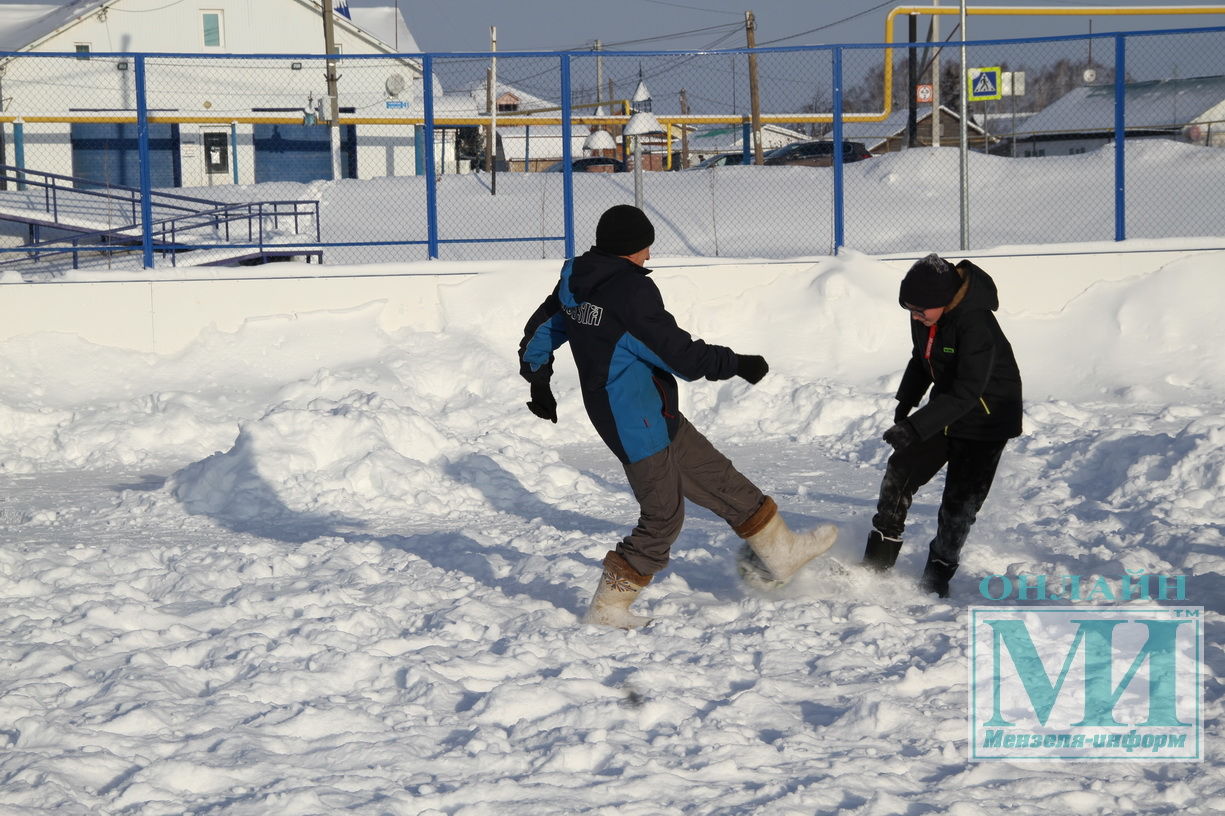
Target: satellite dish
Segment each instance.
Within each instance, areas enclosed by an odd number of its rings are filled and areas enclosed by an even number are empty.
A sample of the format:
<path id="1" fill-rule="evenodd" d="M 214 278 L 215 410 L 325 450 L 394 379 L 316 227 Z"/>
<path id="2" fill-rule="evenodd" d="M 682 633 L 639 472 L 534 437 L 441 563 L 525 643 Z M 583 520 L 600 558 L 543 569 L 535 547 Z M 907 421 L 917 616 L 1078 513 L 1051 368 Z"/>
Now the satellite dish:
<path id="1" fill-rule="evenodd" d="M 404 77 L 400 74 L 396 73 L 390 75 L 385 82 L 385 88 L 388 95 L 392 97 L 398 97 L 404 91 L 406 84 Z"/>
<path id="2" fill-rule="evenodd" d="M 1083 73 L 1083 79 L 1086 84 L 1091 84 L 1096 80 L 1097 76 L 1096 70 L 1092 68 L 1086 68 Z"/>

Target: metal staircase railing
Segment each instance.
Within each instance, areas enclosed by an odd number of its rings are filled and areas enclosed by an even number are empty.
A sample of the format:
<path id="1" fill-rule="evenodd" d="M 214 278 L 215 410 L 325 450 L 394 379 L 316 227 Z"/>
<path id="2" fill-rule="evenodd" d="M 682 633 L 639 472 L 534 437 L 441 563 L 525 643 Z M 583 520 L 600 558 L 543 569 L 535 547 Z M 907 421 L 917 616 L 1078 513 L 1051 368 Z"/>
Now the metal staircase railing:
<path id="1" fill-rule="evenodd" d="M 71 268 L 79 269 L 82 253 L 110 254 L 138 252 L 143 239 L 140 189 L 119 185 L 92 187 L 93 182 L 69 176 L 0 164 L 0 182 L 26 189 L 0 193 L 0 219 L 30 223 L 33 237 L 40 228 L 50 228 L 75 234 L 27 244 L 0 254 L 0 265 L 39 262 L 71 256 Z M 154 249 L 176 265 L 179 253 L 208 249 L 219 251 L 219 256 L 245 259 L 292 255 L 314 256 L 322 261 L 322 249 L 311 248 L 290 252 L 286 241 L 277 241 L 283 225 L 293 225 L 289 236 L 302 236 L 304 226 L 317 244 L 322 240 L 318 200 L 279 200 L 229 203 L 155 190 L 149 196 L 154 218 L 150 226 Z M 122 226 L 98 229 L 99 221 L 108 221 L 122 214 Z"/>

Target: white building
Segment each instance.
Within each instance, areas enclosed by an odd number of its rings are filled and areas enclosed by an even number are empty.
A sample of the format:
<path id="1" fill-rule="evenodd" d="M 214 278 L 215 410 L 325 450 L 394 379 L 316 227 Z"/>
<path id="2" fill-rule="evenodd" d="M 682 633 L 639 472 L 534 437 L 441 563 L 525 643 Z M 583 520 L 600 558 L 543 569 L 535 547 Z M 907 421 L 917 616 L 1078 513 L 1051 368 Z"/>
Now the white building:
<path id="1" fill-rule="evenodd" d="M 19 155 L 25 168 L 86 178 L 101 183 L 136 185 L 136 70 L 130 52 L 157 54 L 146 59 L 145 80 L 151 127 L 151 166 L 155 186 L 192 186 L 333 177 L 329 127 L 308 122 L 328 115 L 323 10 L 319 0 L 73 0 L 67 3 L 0 6 L 0 52 L 0 120 L 3 124 L 0 163 L 14 164 Z M 396 7 L 361 7 L 337 0 L 333 38 L 339 50 L 337 89 L 341 117 L 339 160 L 343 176 L 365 178 L 417 173 L 421 130 L 408 119 L 422 116 L 421 65 L 415 58 L 388 56 L 383 59 L 346 59 L 363 55 L 411 54 L 420 51 Z M 297 59 L 211 58 L 194 55 L 295 54 Z M 445 161 L 440 143 L 436 161 Z M 37 59 L 30 54 L 59 54 Z"/>

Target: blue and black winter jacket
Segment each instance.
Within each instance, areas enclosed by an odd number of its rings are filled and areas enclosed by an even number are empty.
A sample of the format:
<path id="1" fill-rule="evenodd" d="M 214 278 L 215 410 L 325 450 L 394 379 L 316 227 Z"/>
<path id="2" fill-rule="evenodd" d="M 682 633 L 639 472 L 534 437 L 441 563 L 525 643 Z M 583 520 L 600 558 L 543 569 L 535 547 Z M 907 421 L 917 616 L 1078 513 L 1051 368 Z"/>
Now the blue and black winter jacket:
<path id="1" fill-rule="evenodd" d="M 674 375 L 688 381 L 704 377 L 711 380 L 729 379 L 736 374 L 736 356 L 731 349 L 692 338 L 665 308 L 657 286 L 647 277 L 651 271 L 624 259 L 593 248 L 586 253 L 564 263 L 558 285 L 527 322 L 519 351 L 521 375 L 531 383 L 548 383 L 552 375 L 553 352 L 568 340 L 576 363 L 586 411 L 600 436 L 621 462 L 633 463 L 667 448 L 676 432 L 679 418 L 677 384 Z"/>

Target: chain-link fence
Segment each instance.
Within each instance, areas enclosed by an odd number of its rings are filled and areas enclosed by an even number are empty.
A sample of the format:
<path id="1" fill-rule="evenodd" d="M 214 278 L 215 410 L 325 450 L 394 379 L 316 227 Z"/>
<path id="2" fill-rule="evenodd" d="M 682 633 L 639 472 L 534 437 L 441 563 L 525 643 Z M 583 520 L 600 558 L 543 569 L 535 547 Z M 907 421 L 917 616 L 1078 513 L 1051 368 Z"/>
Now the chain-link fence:
<path id="1" fill-rule="evenodd" d="M 1026 243 L 1220 235 L 1225 216 L 1225 27 L 964 43 L 970 73 L 962 118 L 961 43 L 893 43 L 693 52 L 597 52 L 435 55 L 257 56 L 11 53 L 0 56 L 0 264 L 27 274 L 55 274 L 67 269 L 253 263 L 295 258 L 336 264 L 558 257 L 585 249 L 601 211 L 614 203 L 641 202 L 657 225 L 656 255 L 782 257 L 829 254 L 844 246 L 871 254 Z M 962 162 L 963 120 L 968 152 Z"/>

